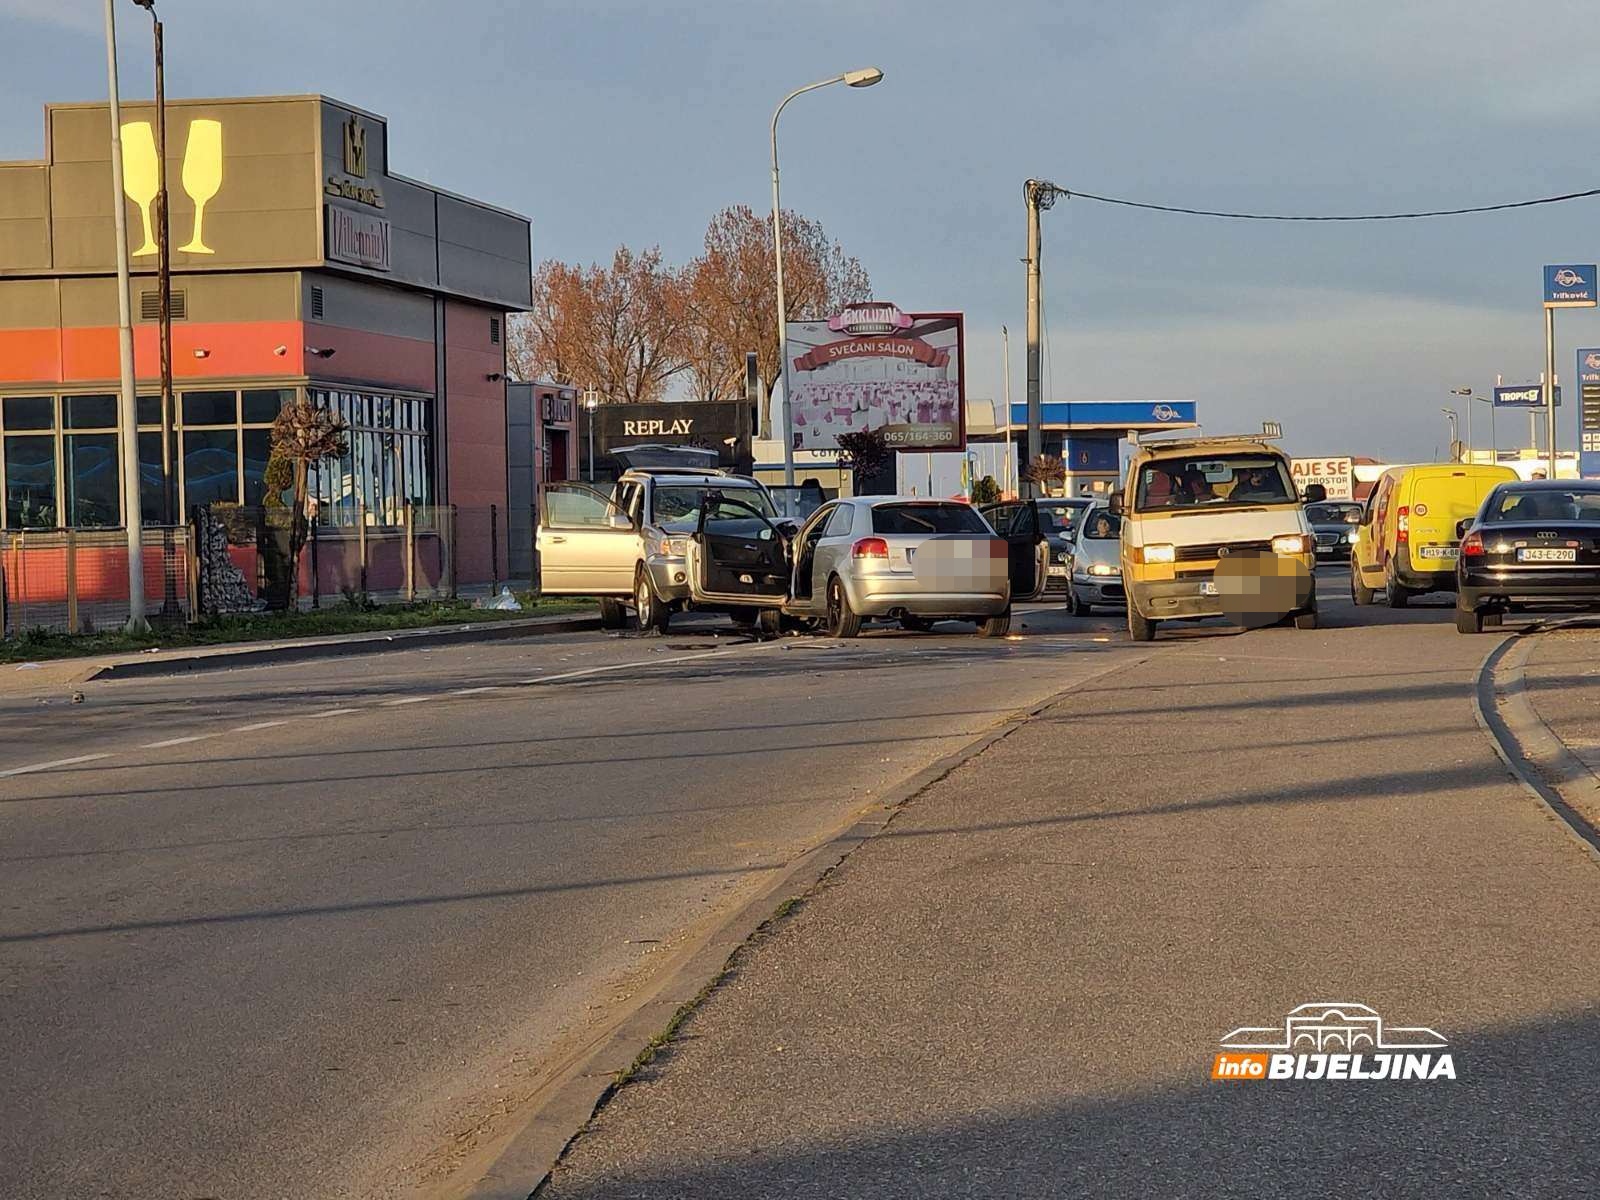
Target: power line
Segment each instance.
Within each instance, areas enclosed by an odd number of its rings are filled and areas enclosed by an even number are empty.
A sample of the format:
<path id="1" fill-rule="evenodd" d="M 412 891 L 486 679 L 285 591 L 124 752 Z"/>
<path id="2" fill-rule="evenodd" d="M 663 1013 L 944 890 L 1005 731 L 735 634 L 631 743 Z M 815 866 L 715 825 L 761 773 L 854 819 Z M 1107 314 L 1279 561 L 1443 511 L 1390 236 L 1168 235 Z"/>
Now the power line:
<path id="1" fill-rule="evenodd" d="M 1069 198 L 1153 211 L 1239 220 L 1289 222 L 1364 222 L 1409 220 L 1475 214 L 1541 206 L 1600 196 L 1600 188 L 1534 199 L 1472 207 L 1382 214 L 1332 215 L 1269 214 L 1211 210 L 1184 206 L 1166 205 L 1106 196 L 1058 187 L 1056 192 Z"/>

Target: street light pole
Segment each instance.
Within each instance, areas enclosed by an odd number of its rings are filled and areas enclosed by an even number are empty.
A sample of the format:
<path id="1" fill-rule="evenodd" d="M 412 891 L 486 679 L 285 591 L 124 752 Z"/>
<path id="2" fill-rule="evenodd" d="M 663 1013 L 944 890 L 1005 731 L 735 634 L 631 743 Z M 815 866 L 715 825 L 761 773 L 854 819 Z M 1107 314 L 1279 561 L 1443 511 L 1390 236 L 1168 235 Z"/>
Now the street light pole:
<path id="1" fill-rule="evenodd" d="M 1040 213 L 1052 207 L 1063 190 L 1048 181 L 1029 179 L 1023 184 L 1027 215 L 1027 385 L 1027 460 L 1031 465 L 1042 453 L 1041 336 L 1042 311 L 1041 282 L 1042 238 L 1040 224 Z M 1022 489 L 1019 476 L 1019 495 Z M 1030 486 L 1030 495 L 1036 489 Z"/>
<path id="2" fill-rule="evenodd" d="M 1455 448 L 1457 441 L 1458 423 L 1458 413 L 1452 408 L 1441 408 L 1440 412 L 1448 418 L 1450 430 L 1450 445 L 1453 459 L 1456 453 Z"/>
<path id="3" fill-rule="evenodd" d="M 1005 481 L 1008 486 L 1011 482 L 1013 459 L 1013 444 L 1011 418 L 1011 374 L 1009 354 L 1009 336 L 1008 329 L 1004 324 L 1002 328 L 1003 350 L 1003 366 L 1005 425 L 1005 456 L 1004 463 Z"/>
<path id="4" fill-rule="evenodd" d="M 787 379 L 786 347 L 787 315 L 782 256 L 780 182 L 777 132 L 779 118 L 787 104 L 801 94 L 840 82 L 856 88 L 873 86 L 883 78 L 882 71 L 874 67 L 851 71 L 797 88 L 784 97 L 774 112 L 770 128 L 772 198 L 772 213 L 777 301 L 778 376 L 783 388 L 783 436 L 785 484 L 792 487 L 795 482 L 792 410 L 792 402 Z"/>
<path id="5" fill-rule="evenodd" d="M 162 524 L 169 527 L 177 524 L 176 474 L 172 467 L 174 410 L 172 387 L 171 260 L 166 144 L 166 115 L 164 89 L 164 27 L 155 10 L 155 0 L 132 0 L 149 12 L 152 20 L 156 117 L 155 139 L 158 168 L 158 187 L 156 201 L 158 257 L 158 279 L 163 489 L 162 494 Z"/>
<path id="6" fill-rule="evenodd" d="M 595 477 L 595 456 L 594 429 L 595 413 L 599 405 L 598 391 L 591 386 L 584 392 L 584 406 L 588 416 L 587 420 L 588 428 L 588 481 L 593 484 Z"/>
<path id="7" fill-rule="evenodd" d="M 108 78 L 113 206 L 118 288 L 122 487 L 129 587 L 129 614 L 126 628 L 129 633 L 147 633 L 142 552 L 142 526 L 138 469 L 135 369 L 130 302 L 130 277 L 121 132 L 121 117 L 115 27 L 114 0 L 104 0 L 104 16 Z"/>

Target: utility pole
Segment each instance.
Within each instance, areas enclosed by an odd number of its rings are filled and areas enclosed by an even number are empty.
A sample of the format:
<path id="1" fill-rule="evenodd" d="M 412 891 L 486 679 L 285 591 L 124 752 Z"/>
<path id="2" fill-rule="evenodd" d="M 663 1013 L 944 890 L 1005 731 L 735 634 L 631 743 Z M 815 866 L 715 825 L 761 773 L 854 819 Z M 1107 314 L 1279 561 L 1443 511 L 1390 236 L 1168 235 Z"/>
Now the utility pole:
<path id="1" fill-rule="evenodd" d="M 1040 213 L 1052 207 L 1063 190 L 1046 181 L 1030 179 L 1025 181 L 1024 192 L 1027 215 L 1027 390 L 1027 462 L 1032 463 L 1042 452 L 1041 348 L 1040 339 L 1042 306 L 1041 297 L 1041 240 Z M 1033 495 L 1035 488 L 1030 483 L 1028 494 Z"/>
<path id="2" fill-rule="evenodd" d="M 1005 415 L 1004 429 L 1005 441 L 1004 473 L 1006 485 L 1011 483 L 1013 472 L 1013 443 L 1011 417 L 1011 376 L 1009 352 L 1009 329 L 1003 324 L 1002 328 L 1003 350 L 1003 400 Z"/>
<path id="3" fill-rule="evenodd" d="M 1544 310 L 1545 322 L 1545 349 L 1544 398 L 1546 414 L 1546 437 L 1548 460 L 1548 479 L 1555 480 L 1557 476 L 1556 416 L 1555 412 L 1556 396 L 1555 351 L 1553 320 L 1554 308 L 1546 306 Z"/>
<path id="4" fill-rule="evenodd" d="M 142 552 L 142 530 L 137 443 L 137 411 L 134 354 L 130 302 L 130 276 L 127 238 L 119 88 L 115 29 L 114 0 L 104 0 L 104 15 L 108 78 L 113 205 L 118 285 L 122 486 L 129 589 L 129 615 L 126 628 L 129 633 L 147 633 Z"/>

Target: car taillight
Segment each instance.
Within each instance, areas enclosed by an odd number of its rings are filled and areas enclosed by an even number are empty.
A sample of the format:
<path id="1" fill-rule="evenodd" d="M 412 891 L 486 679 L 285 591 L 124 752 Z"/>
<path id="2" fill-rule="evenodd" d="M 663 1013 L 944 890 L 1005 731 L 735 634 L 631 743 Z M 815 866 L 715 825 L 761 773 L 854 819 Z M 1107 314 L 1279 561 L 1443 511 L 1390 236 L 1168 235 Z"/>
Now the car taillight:
<path id="1" fill-rule="evenodd" d="M 1475 530 L 1467 533 L 1460 546 L 1460 552 L 1463 556 L 1472 557 L 1482 556 L 1485 552 L 1484 542 L 1481 533 Z"/>
<path id="2" fill-rule="evenodd" d="M 887 560 L 889 553 L 885 539 L 874 537 L 858 539 L 852 546 L 852 558 L 857 559 L 882 559 Z"/>
<path id="3" fill-rule="evenodd" d="M 1409 536 L 1409 506 L 1400 506 L 1397 511 L 1397 542 L 1402 543 L 1408 542 Z"/>

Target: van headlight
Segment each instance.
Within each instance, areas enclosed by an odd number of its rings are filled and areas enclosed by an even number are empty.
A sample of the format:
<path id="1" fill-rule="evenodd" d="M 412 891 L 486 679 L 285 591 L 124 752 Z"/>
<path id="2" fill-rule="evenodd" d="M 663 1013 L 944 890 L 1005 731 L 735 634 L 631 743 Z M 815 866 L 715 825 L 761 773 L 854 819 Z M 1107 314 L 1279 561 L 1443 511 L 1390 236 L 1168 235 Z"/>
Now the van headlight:
<path id="1" fill-rule="evenodd" d="M 1102 563 L 1091 563 L 1087 569 L 1087 574 L 1094 576 L 1116 576 L 1121 574 L 1120 567 Z"/>
<path id="2" fill-rule="evenodd" d="M 1274 555 L 1290 556 L 1308 553 L 1310 549 L 1308 544 L 1310 540 L 1305 534 L 1281 535 L 1273 538 L 1271 542 L 1271 548 Z"/>
<path id="3" fill-rule="evenodd" d="M 1174 544 L 1147 544 L 1140 550 L 1136 550 L 1140 560 L 1147 564 L 1167 564 L 1174 563 L 1176 557 Z"/>

